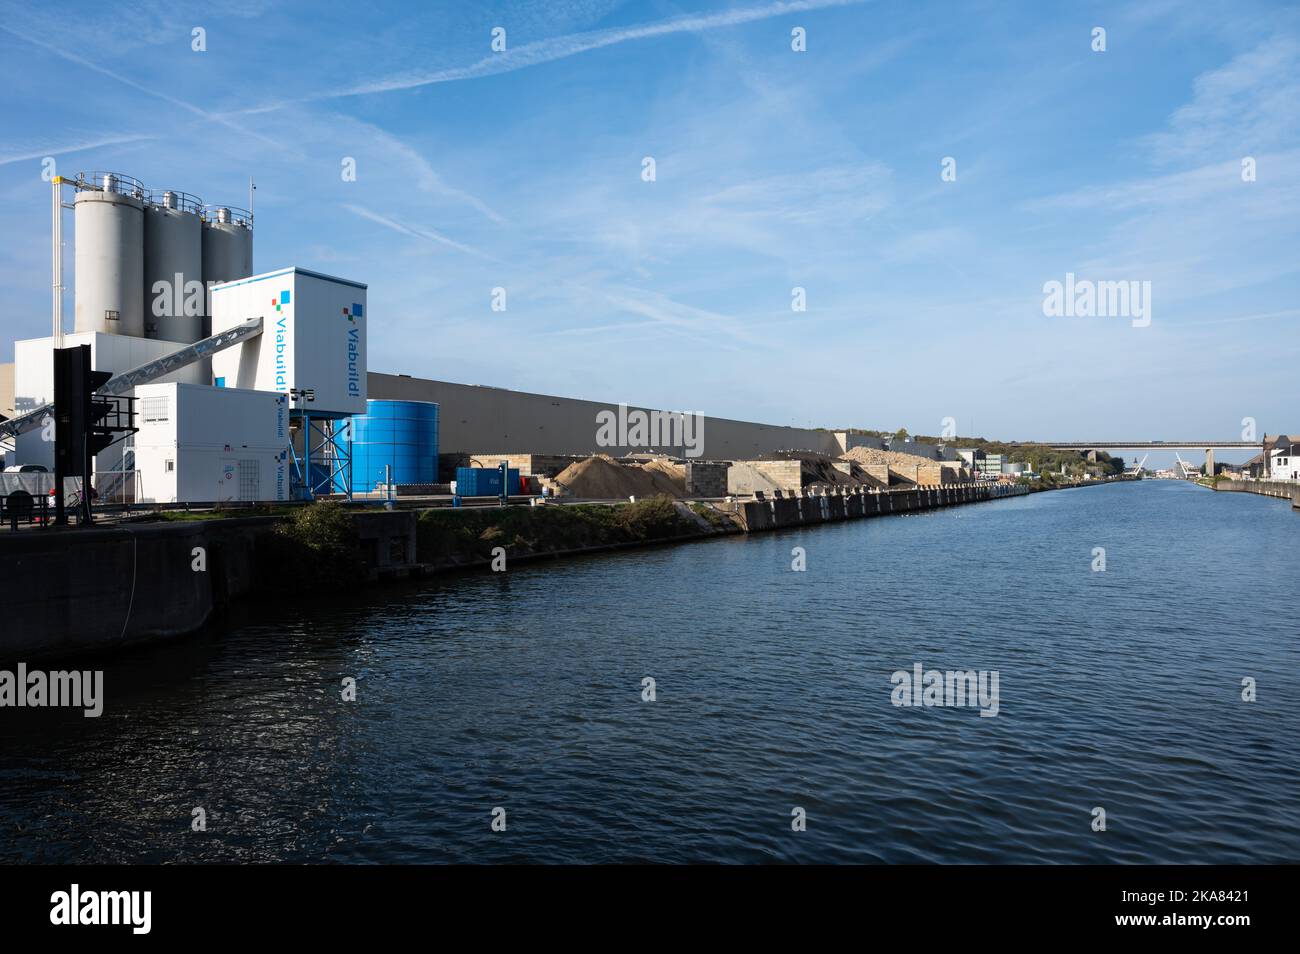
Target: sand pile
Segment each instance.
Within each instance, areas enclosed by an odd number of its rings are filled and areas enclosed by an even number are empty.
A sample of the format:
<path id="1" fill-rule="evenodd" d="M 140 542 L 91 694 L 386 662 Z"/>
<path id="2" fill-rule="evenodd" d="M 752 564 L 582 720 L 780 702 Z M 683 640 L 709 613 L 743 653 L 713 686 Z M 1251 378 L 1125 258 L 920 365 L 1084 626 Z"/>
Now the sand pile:
<path id="1" fill-rule="evenodd" d="M 921 463 L 933 464 L 937 462 L 932 458 L 890 450 L 889 451 L 863 447 L 857 447 L 840 456 L 840 460 L 846 460 L 861 464 L 914 465 Z"/>
<path id="2" fill-rule="evenodd" d="M 598 455 L 572 464 L 554 477 L 554 483 L 571 496 L 594 499 L 625 499 L 630 496 L 641 498 L 664 494 L 677 498 L 684 497 L 684 468 L 665 461 L 654 460 L 645 464 L 621 463 L 606 455 Z"/>
<path id="3" fill-rule="evenodd" d="M 676 487 L 679 494 L 685 494 L 685 464 L 675 463 L 668 459 L 661 458 L 644 462 L 641 466 L 648 471 L 659 474 L 672 483 Z"/>

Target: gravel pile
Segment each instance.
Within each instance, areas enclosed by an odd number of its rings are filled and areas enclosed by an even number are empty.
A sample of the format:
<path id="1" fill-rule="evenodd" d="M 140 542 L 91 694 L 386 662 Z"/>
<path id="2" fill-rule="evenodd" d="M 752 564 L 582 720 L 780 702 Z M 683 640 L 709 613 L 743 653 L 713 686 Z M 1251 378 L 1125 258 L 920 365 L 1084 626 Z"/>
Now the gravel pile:
<path id="1" fill-rule="evenodd" d="M 555 476 L 554 481 L 568 496 L 591 499 L 625 499 L 632 495 L 641 498 L 664 494 L 677 498 L 685 497 L 684 468 L 666 461 L 655 460 L 645 463 L 622 463 L 606 455 L 598 455 L 572 464 Z"/>

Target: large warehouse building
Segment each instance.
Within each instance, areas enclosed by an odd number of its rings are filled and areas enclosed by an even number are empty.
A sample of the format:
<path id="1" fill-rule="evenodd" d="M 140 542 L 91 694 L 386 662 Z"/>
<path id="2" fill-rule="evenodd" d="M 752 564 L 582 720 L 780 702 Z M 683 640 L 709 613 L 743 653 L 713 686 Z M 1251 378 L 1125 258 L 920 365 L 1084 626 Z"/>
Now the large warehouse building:
<path id="1" fill-rule="evenodd" d="M 444 453 L 490 454 L 500 452 L 524 452 L 553 455 L 580 455 L 604 453 L 616 456 L 649 450 L 710 460 L 750 459 L 781 450 L 807 450 L 836 456 L 855 447 L 884 447 L 879 438 L 847 432 L 789 427 L 705 416 L 699 422 L 698 445 L 684 449 L 680 443 L 648 448 L 645 444 L 605 443 L 599 439 L 601 415 L 661 414 L 666 412 L 572 398 L 371 372 L 368 389 L 371 398 L 433 402 L 441 406 L 439 445 Z M 906 452 L 935 459 L 956 460 L 955 452 L 933 445 L 908 443 Z"/>
<path id="2" fill-rule="evenodd" d="M 441 406 L 440 445 L 444 453 L 474 453 L 515 451 L 557 455 L 609 454 L 613 456 L 652 450 L 705 459 L 744 459 L 783 449 L 800 449 L 839 454 L 837 437 L 830 432 L 706 417 L 694 425 L 699 434 L 689 434 L 686 447 L 679 441 L 647 446 L 647 442 L 607 444 L 598 439 L 600 425 L 610 414 L 619 415 L 620 405 L 503 389 L 370 372 L 368 390 L 371 398 L 433 402 Z M 628 407 L 624 413 L 663 414 L 646 408 Z"/>

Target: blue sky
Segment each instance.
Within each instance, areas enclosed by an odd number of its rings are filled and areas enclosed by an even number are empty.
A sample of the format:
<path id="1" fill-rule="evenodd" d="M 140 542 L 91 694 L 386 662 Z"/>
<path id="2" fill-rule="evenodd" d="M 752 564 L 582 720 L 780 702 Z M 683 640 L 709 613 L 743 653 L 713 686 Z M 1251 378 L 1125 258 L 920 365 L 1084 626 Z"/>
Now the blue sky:
<path id="1" fill-rule="evenodd" d="M 952 416 L 962 432 L 1007 439 L 1236 437 L 1246 416 L 1268 431 L 1300 431 L 1300 129 L 1300 18 L 1294 5 L 1256 2 L 1044 3 L 680 3 L 561 0 L 549 3 L 281 4 L 63 4 L 57 17 L 25 5 L 5 6 L 0 21 L 0 220 L 6 339 L 48 334 L 49 194 L 40 163 L 53 155 L 61 173 L 104 168 L 241 207 L 256 177 L 256 270 L 298 264 L 369 283 L 371 369 L 796 425 L 898 428 L 933 434 Z M 1151 281 L 1151 325 L 1140 329 L 1124 318 L 1046 318 L 1042 285 L 1070 273 L 1092 280 Z M 806 288 L 807 312 L 791 311 L 792 287 Z M 507 52 L 491 51 L 491 30 L 505 28 Z M 1242 182 L 1241 159 L 1256 159 L 1257 181 Z M 655 157 L 657 181 L 642 181 L 642 157 Z M 791 50 L 792 28 L 805 28 L 807 52 Z M 1106 52 L 1091 50 L 1093 27 L 1106 28 Z M 191 50 L 192 28 L 206 30 L 206 53 Z M 940 181 L 941 161 L 956 159 L 956 181 Z M 496 286 L 507 290 L 506 312 L 489 308 Z M 356 159 L 356 182 L 341 177 L 344 158 Z"/>

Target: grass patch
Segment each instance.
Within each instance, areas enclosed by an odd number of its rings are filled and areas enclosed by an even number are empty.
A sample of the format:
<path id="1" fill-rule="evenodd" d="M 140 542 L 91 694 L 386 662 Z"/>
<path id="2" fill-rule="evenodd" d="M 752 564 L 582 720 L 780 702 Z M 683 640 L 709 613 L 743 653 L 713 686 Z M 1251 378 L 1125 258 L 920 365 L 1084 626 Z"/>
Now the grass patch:
<path id="1" fill-rule="evenodd" d="M 542 553 L 616 544 L 665 540 L 698 532 L 698 528 L 678 513 L 670 497 L 660 496 L 622 505 L 548 505 L 539 507 L 467 508 L 422 511 L 417 522 L 417 551 L 420 562 L 451 565 L 491 559 L 493 547 L 504 547 L 509 556 Z"/>
<path id="2" fill-rule="evenodd" d="M 701 503 L 693 503 L 689 505 L 695 513 L 702 517 L 715 529 L 720 529 L 728 522 L 722 514 L 712 507 Z"/>
<path id="3" fill-rule="evenodd" d="M 226 509 L 196 510 L 165 510 L 133 513 L 121 518 L 119 523 L 168 522 L 191 522 L 220 520 L 249 517 L 284 516 L 292 514 L 299 508 L 282 505 L 264 504 L 256 504 L 246 507 Z"/>

